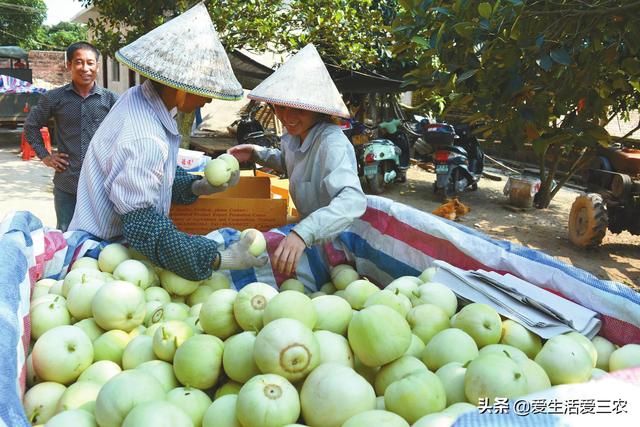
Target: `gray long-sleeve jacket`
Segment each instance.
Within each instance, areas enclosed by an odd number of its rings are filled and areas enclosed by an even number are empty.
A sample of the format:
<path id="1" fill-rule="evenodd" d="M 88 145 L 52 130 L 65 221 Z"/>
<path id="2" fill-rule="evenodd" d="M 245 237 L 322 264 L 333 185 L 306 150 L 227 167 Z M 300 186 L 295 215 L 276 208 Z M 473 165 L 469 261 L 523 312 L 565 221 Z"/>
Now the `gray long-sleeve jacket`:
<path id="1" fill-rule="evenodd" d="M 280 150 L 263 148 L 254 151 L 253 157 L 256 162 L 280 172 L 286 172 L 289 178 L 290 194 L 301 218 L 300 222 L 293 229 L 305 242 L 308 246 L 330 240 L 348 227 L 353 221 L 365 212 L 367 202 L 358 177 L 355 153 L 352 145 L 337 125 L 323 122 L 315 125 L 301 144 L 300 138 L 285 134 L 282 138 Z"/>

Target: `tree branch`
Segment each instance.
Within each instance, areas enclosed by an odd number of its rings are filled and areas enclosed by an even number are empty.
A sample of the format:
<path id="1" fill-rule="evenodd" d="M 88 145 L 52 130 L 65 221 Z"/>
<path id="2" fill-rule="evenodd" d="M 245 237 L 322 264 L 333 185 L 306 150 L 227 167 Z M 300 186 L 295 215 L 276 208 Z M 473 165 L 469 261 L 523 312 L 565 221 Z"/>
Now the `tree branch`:
<path id="1" fill-rule="evenodd" d="M 617 113 L 617 111 L 616 110 L 611 116 L 607 117 L 605 121 L 601 124 L 603 127 L 607 125 L 616 117 Z"/>
<path id="2" fill-rule="evenodd" d="M 540 156 L 539 160 L 540 164 L 539 168 L 540 170 L 540 177 L 542 183 L 546 178 L 546 171 L 545 158 L 547 154 L 549 148 L 548 146 L 544 153 Z"/>
<path id="3" fill-rule="evenodd" d="M 561 158 L 560 152 L 561 146 L 558 144 L 553 144 L 548 148 L 553 149 L 555 157 L 553 158 L 553 162 L 551 168 L 549 172 L 545 178 L 544 186 L 550 190 L 551 190 L 551 185 L 554 177 L 555 177 Z"/>
<path id="4" fill-rule="evenodd" d="M 581 150 L 580 154 L 570 167 L 568 172 L 559 180 L 557 185 L 550 194 L 550 199 L 553 199 L 557 193 L 569 180 L 583 165 L 585 163 L 587 158 L 586 155 L 589 150 L 589 147 L 585 147 Z"/>

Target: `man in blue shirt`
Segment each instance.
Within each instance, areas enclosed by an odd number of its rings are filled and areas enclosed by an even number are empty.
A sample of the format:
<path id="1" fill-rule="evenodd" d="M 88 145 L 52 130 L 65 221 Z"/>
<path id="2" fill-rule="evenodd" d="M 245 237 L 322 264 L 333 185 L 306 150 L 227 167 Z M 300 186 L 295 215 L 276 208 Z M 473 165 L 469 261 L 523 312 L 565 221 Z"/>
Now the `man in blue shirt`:
<path id="1" fill-rule="evenodd" d="M 38 103 L 30 112 L 24 124 L 25 137 L 43 163 L 55 170 L 54 180 L 54 203 L 57 219 L 57 228 L 66 232 L 75 208 L 77 187 L 83 160 L 92 137 L 117 99 L 116 94 L 97 85 L 96 78 L 99 67 L 99 52 L 92 44 L 79 42 L 69 46 L 66 52 L 68 68 L 71 74 L 71 82 L 61 87 L 49 91 L 42 95 Z M 49 153 L 45 147 L 40 128 L 45 127 L 52 117 L 55 122 L 54 140 L 57 145 L 57 152 Z"/>

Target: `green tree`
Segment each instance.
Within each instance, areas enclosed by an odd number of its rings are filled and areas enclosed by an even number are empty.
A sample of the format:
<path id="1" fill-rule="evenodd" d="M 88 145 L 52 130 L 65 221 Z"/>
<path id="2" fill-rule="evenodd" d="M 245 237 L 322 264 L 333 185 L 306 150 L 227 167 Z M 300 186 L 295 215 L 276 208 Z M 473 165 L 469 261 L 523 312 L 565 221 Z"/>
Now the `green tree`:
<path id="1" fill-rule="evenodd" d="M 325 60 L 339 65 L 356 68 L 366 65 L 370 69 L 388 67 L 392 56 L 387 42 L 391 39 L 388 25 L 392 20 L 397 0 L 219 0 L 206 3 L 222 42 L 227 49 L 244 48 L 254 51 L 294 52 L 310 42 L 314 43 Z M 118 49 L 195 4 L 197 0 L 147 0 L 132 2 L 125 0 L 82 0 L 83 5 L 87 6 L 92 4 L 100 10 L 101 16 L 89 22 L 89 27 L 101 49 L 112 54 Z"/>
<path id="2" fill-rule="evenodd" d="M 103 53 L 112 56 L 121 47 L 131 42 L 152 29 L 162 24 L 165 20 L 182 12 L 198 1 L 192 0 L 143 0 L 139 1 L 117 0 L 80 0 L 85 7 L 92 5 L 99 10 L 100 14 L 96 19 L 89 19 L 88 26 L 94 42 Z"/>
<path id="3" fill-rule="evenodd" d="M 23 47 L 28 47 L 29 40 L 33 38 L 44 21 L 47 13 L 47 9 L 43 0 L 0 0 L 0 45 L 17 45 Z"/>
<path id="4" fill-rule="evenodd" d="M 33 37 L 26 41 L 26 48 L 38 50 L 65 50 L 71 44 L 78 41 L 86 41 L 88 37 L 87 27 L 82 24 L 67 22 L 61 22 L 52 26 L 41 26 L 37 31 Z"/>
<path id="5" fill-rule="evenodd" d="M 542 184 L 539 207 L 546 208 L 557 192 L 576 171 L 588 164 L 598 145 L 608 145 L 612 139 L 603 127 L 615 114 L 637 109 L 640 102 L 640 24 L 640 0 L 566 0 L 546 1 L 500 0 L 490 1 L 464 0 L 403 0 L 401 11 L 393 24 L 398 44 L 393 48 L 397 56 L 416 59 L 418 66 L 406 75 L 407 82 L 431 92 L 434 99 L 444 100 L 447 111 L 463 109 L 472 113 L 467 120 L 481 125 L 479 129 L 485 137 L 494 137 L 519 148 L 526 142 L 531 143 L 539 161 Z M 569 160 L 568 174 L 558 179 L 558 186 L 552 185 L 562 159 Z"/>
<path id="6" fill-rule="evenodd" d="M 226 44 L 230 47 L 243 47 L 259 51 L 270 49 L 280 52 L 294 52 L 313 42 L 325 61 L 338 65 L 354 69 L 365 68 L 380 68 L 385 59 L 390 59 L 391 53 L 385 42 L 390 39 L 390 33 L 385 25 L 383 13 L 384 4 L 370 0 L 314 0 L 264 1 L 238 2 L 238 6 L 231 6 L 219 1 L 213 6 L 211 12 Z"/>

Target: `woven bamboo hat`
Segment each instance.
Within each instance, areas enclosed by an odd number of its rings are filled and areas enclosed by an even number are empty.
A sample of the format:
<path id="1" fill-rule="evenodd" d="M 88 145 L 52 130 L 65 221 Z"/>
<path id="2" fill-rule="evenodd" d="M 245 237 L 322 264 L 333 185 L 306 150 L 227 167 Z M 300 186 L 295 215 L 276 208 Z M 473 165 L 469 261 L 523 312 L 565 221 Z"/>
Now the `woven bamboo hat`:
<path id="1" fill-rule="evenodd" d="M 279 68 L 271 75 L 250 92 L 247 97 L 254 100 L 279 105 L 302 109 L 346 118 L 350 117 L 349 111 L 328 72 L 321 58 L 313 44 L 308 44 Z"/>
<path id="2" fill-rule="evenodd" d="M 234 75 L 227 55 L 220 41 L 204 3 L 199 3 L 184 13 L 158 27 L 116 52 L 116 59 L 131 69 L 150 79 L 180 90 L 205 97 L 232 100 L 240 99 L 243 94 L 242 87 Z"/>

